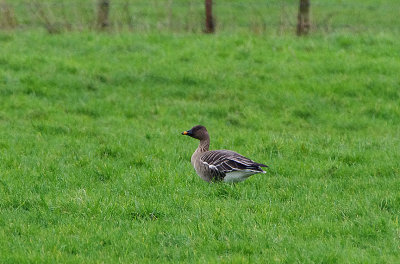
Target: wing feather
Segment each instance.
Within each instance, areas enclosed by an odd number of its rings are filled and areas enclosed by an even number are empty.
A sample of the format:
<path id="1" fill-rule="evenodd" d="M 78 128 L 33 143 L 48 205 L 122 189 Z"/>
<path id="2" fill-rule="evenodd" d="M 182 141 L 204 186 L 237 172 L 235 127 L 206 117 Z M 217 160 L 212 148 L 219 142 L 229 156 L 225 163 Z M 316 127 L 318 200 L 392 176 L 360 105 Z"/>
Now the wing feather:
<path id="1" fill-rule="evenodd" d="M 203 154 L 200 158 L 201 162 L 209 168 L 213 173 L 220 174 L 225 174 L 233 171 L 250 170 L 262 172 L 263 171 L 260 167 L 261 164 L 255 162 L 235 152 L 227 150 L 219 150 L 215 151 L 209 151 Z"/>

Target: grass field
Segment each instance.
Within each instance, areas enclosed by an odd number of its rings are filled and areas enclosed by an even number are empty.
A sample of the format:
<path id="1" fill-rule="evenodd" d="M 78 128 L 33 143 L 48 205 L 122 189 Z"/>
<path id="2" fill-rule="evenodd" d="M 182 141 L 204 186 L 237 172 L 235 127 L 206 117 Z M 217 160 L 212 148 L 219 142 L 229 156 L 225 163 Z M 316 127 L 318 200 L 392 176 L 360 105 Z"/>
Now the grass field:
<path id="1" fill-rule="evenodd" d="M 0 238 L 0 263 L 150 263 L 157 262 L 292 263 L 398 263 L 400 259 L 400 193 L 400 125 L 399 38 L 396 34 L 361 35 L 355 36 L 343 34 L 315 35 L 308 38 L 258 36 L 241 34 L 208 36 L 200 35 L 152 35 L 75 33 L 52 35 L 39 32 L 0 33 Z M 198 142 L 179 134 L 197 124 L 204 124 L 211 133 L 211 149 L 231 149 L 270 166 L 267 174 L 254 176 L 245 182 L 235 185 L 205 183 L 196 175 L 190 163 L 190 157 Z"/>

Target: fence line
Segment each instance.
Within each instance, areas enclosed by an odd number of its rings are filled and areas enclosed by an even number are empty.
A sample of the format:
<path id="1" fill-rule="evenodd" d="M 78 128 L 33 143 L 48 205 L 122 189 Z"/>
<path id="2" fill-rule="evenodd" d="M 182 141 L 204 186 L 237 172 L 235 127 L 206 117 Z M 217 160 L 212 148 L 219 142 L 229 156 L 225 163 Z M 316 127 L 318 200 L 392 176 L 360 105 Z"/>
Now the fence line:
<path id="1" fill-rule="evenodd" d="M 199 33 L 204 31 L 205 11 L 204 0 L 173 1 L 143 0 L 130 1 L 126 0 L 109 0 L 110 4 L 107 25 L 108 30 L 121 31 L 125 30 L 139 32 L 190 32 Z M 75 30 L 93 30 L 99 28 L 97 2 L 93 0 L 69 1 L 58 0 L 48 1 L 35 0 L 29 1 L 12 1 L 0 0 L 0 29 L 32 29 L 44 27 L 50 33 Z M 216 32 L 226 32 L 249 31 L 254 33 L 287 32 L 295 33 L 297 23 L 298 1 L 277 0 L 273 1 L 250 0 L 246 2 L 220 1 L 214 0 L 213 5 L 213 15 L 212 19 Z M 350 3 L 316 2 L 311 0 L 310 16 L 311 24 L 311 31 L 329 32 L 345 30 L 355 32 L 371 31 L 375 32 L 384 31 L 400 31 L 399 19 L 400 5 L 393 0 L 393 4 L 388 3 L 364 4 Z"/>

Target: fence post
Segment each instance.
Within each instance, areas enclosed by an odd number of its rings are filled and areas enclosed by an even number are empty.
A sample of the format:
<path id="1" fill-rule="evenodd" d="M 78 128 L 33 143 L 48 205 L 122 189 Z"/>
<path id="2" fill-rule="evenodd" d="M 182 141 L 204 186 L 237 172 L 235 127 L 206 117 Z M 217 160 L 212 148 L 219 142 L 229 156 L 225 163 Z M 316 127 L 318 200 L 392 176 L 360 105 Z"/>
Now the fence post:
<path id="1" fill-rule="evenodd" d="M 109 16 L 110 4 L 110 0 L 98 0 L 98 11 L 97 24 L 98 28 L 102 30 L 106 29 L 109 25 Z"/>
<path id="2" fill-rule="evenodd" d="M 8 2 L 2 1 L 0 3 L 0 26 L 6 28 L 14 29 L 17 25 L 17 22 L 13 8 L 6 3 Z"/>
<path id="3" fill-rule="evenodd" d="M 205 33 L 213 33 L 215 32 L 215 28 L 214 21 L 212 13 L 212 0 L 205 0 L 205 6 L 206 20 L 205 29 Z"/>
<path id="4" fill-rule="evenodd" d="M 310 0 L 300 0 L 299 10 L 298 15 L 297 34 L 299 36 L 308 34 L 308 33 L 310 29 L 310 18 L 309 14 L 310 8 Z"/>

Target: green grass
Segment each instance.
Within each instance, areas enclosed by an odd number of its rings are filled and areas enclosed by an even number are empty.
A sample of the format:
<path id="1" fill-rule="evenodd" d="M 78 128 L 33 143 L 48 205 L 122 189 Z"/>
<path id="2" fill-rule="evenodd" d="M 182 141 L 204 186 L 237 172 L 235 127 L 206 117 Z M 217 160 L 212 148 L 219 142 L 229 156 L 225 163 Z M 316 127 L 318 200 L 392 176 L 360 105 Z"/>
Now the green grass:
<path id="1" fill-rule="evenodd" d="M 395 34 L 357 35 L 335 34 L 305 38 L 244 35 L 146 35 L 73 33 L 54 36 L 36 32 L 0 34 L 0 238 L 0 263 L 116 263 L 193 262 L 256 263 L 398 263 L 400 259 L 399 217 L 400 209 L 400 129 L 399 39 Z M 207 184 L 196 175 L 190 163 L 190 156 L 197 146 L 196 141 L 179 134 L 197 124 L 204 124 L 211 133 L 211 149 L 231 149 L 270 166 L 267 174 L 254 176 L 239 185 Z"/>

